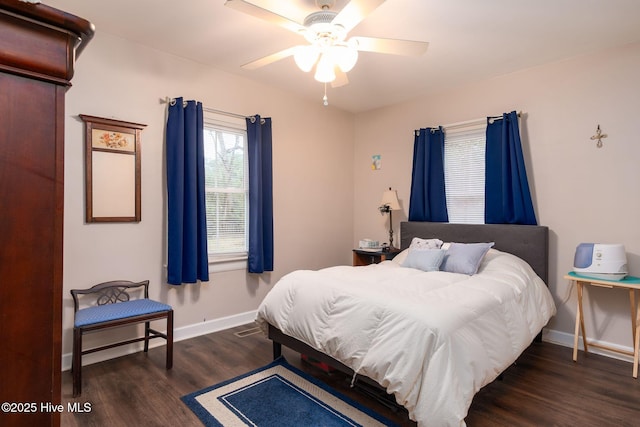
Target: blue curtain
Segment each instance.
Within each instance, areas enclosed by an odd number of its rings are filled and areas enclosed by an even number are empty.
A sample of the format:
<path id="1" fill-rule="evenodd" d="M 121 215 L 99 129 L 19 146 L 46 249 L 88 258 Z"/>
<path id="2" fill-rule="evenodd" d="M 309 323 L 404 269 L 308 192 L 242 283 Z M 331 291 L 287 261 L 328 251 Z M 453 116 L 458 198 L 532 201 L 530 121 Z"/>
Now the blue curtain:
<path id="1" fill-rule="evenodd" d="M 258 115 L 246 119 L 247 124 L 249 183 L 249 224 L 248 273 L 262 273 L 266 271 L 273 271 L 274 255 L 273 222 L 272 157 L 272 133 L 271 118 L 262 118 Z"/>
<path id="2" fill-rule="evenodd" d="M 537 225 L 524 163 L 517 114 L 514 110 L 513 112 L 503 114 L 502 119 L 493 119 L 489 118 L 486 131 L 486 161 L 485 184 L 485 224 L 516 224 Z"/>
<path id="3" fill-rule="evenodd" d="M 448 222 L 448 215 L 446 203 L 444 169 L 444 133 L 442 127 L 436 128 L 424 128 L 416 132 L 414 141 L 413 167 L 408 220 L 415 221 Z"/>
<path id="4" fill-rule="evenodd" d="M 175 285 L 209 280 L 205 202 L 203 129 L 203 111 L 201 102 L 191 101 L 184 103 L 181 97 L 175 99 L 169 106 L 166 133 L 166 162 L 168 213 L 168 283 Z"/>

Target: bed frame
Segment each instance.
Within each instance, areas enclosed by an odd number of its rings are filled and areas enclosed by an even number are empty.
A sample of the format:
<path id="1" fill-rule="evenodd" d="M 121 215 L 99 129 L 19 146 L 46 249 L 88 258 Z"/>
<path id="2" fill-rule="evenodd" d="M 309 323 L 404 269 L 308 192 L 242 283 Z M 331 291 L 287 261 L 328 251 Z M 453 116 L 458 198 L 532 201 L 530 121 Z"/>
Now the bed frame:
<path id="1" fill-rule="evenodd" d="M 548 227 L 544 226 L 497 224 L 460 224 L 421 222 L 401 222 L 401 249 L 406 249 L 414 237 L 427 238 L 437 238 L 445 242 L 473 243 L 478 242 L 495 242 L 495 249 L 513 254 L 528 262 L 541 279 L 548 284 Z M 269 325 L 268 336 L 273 341 L 273 353 L 274 359 L 281 356 L 283 345 L 333 367 L 351 376 L 355 373 L 350 368 L 327 355 L 315 349 L 300 341 L 285 334 L 273 325 Z M 365 379 L 371 385 L 377 385 L 373 380 Z M 539 333 L 537 341 L 542 337 Z"/>

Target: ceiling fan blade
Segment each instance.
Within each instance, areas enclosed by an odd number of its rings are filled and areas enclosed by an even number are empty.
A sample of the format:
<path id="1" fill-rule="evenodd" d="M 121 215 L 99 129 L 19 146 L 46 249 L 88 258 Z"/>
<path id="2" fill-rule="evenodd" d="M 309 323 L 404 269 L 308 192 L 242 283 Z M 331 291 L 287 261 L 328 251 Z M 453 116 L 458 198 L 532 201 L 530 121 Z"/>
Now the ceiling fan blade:
<path id="1" fill-rule="evenodd" d="M 384 0 L 351 0 L 338 14 L 331 23 L 341 25 L 348 32 L 356 26 L 370 13 L 383 3 L 386 1 Z"/>
<path id="2" fill-rule="evenodd" d="M 348 84 L 349 83 L 346 72 L 341 71 L 339 67 L 336 67 L 335 72 L 336 77 L 335 80 L 331 82 L 332 89 L 333 88 L 337 88 Z"/>
<path id="3" fill-rule="evenodd" d="M 297 33 L 303 32 L 307 29 L 302 25 L 286 17 L 280 15 L 246 0 L 226 0 L 225 5 L 242 12 L 270 23 L 275 24 Z"/>
<path id="4" fill-rule="evenodd" d="M 357 42 L 357 50 L 361 51 L 412 56 L 419 56 L 426 52 L 429 43 L 425 42 L 404 40 L 365 37 L 361 37 L 352 37 L 349 42 L 353 41 Z"/>
<path id="5" fill-rule="evenodd" d="M 295 46 L 264 57 L 246 64 L 242 65 L 242 68 L 249 70 L 253 70 L 272 63 L 293 55 L 294 55 L 295 51 L 298 46 Z"/>

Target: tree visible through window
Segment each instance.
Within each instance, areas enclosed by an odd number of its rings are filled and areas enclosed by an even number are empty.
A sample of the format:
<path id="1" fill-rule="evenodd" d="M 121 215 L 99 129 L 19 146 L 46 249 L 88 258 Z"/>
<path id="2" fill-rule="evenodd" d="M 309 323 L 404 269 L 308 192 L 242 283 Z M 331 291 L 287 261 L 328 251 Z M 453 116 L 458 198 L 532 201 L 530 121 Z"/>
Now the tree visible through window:
<path id="1" fill-rule="evenodd" d="M 246 130 L 205 123 L 204 142 L 205 168 L 205 187 L 208 248 L 210 258 L 231 256 L 246 255 L 247 249 L 248 180 L 247 175 Z"/>

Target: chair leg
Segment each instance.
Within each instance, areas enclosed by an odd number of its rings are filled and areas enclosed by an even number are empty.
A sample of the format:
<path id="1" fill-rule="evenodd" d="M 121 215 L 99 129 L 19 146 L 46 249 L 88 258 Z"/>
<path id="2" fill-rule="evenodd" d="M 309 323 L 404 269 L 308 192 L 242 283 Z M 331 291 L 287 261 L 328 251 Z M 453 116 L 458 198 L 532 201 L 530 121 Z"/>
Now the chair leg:
<path id="1" fill-rule="evenodd" d="M 148 321 L 146 322 L 145 323 L 145 332 L 144 347 L 144 351 L 145 353 L 148 352 L 149 345 L 150 329 L 150 322 Z"/>
<path id="2" fill-rule="evenodd" d="M 172 368 L 173 362 L 173 310 L 170 310 L 167 315 L 167 325 L 166 338 L 167 344 L 166 342 L 167 347 L 166 352 L 167 350 L 166 357 L 166 369 L 168 370 Z"/>
<path id="3" fill-rule="evenodd" d="M 81 393 L 81 373 L 82 365 L 81 367 L 82 345 L 82 330 L 79 328 L 74 328 L 73 335 L 72 360 L 72 367 L 73 389 L 73 397 L 78 397 Z"/>

